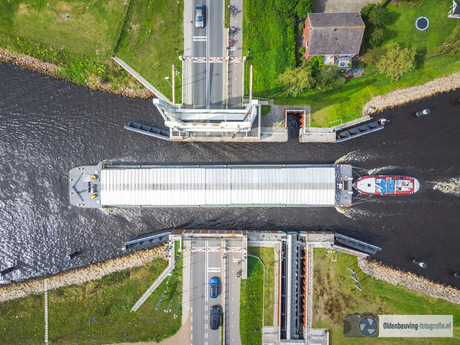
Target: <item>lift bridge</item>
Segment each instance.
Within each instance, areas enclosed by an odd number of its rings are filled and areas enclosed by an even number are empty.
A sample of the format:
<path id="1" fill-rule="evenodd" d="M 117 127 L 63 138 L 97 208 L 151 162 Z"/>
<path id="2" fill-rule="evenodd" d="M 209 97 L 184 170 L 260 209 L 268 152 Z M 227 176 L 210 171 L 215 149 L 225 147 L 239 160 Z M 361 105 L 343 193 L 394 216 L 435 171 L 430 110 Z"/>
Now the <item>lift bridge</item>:
<path id="1" fill-rule="evenodd" d="M 258 100 L 252 99 L 252 68 L 250 68 L 250 91 L 249 100 L 243 103 L 243 96 L 237 106 L 229 104 L 228 83 L 230 78 L 226 77 L 227 96 L 223 97 L 223 104 L 218 108 L 194 108 L 190 101 L 192 82 L 182 89 L 188 95 L 181 98 L 190 100 L 180 105 L 174 103 L 175 95 L 175 78 L 171 79 L 173 96 L 171 101 L 120 58 L 114 57 L 115 61 L 155 95 L 153 102 L 164 120 L 164 126 L 157 126 L 147 125 L 143 123 L 131 122 L 124 129 L 166 140 L 181 141 L 261 141 L 261 106 Z M 194 61 L 200 61 L 204 59 L 210 59 L 221 63 L 224 67 L 224 75 L 229 75 L 229 66 L 238 66 L 237 70 L 244 75 L 244 65 L 245 57 L 181 57 L 184 70 L 190 71 L 191 67 L 185 68 Z M 174 64 L 172 65 L 172 76 L 176 76 Z"/>

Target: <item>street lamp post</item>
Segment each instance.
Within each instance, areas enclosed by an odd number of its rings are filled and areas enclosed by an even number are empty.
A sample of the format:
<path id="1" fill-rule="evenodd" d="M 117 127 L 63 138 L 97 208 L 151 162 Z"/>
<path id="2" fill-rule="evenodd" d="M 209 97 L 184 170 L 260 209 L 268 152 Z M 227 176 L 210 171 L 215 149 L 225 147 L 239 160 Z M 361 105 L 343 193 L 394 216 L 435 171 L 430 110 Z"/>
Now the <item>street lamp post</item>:
<path id="1" fill-rule="evenodd" d="M 178 71 L 175 72 L 176 75 L 179 79 L 181 82 L 180 73 L 179 71 Z"/>
<path id="2" fill-rule="evenodd" d="M 172 85 L 169 80 L 169 77 L 165 77 L 165 79 L 172 88 Z"/>

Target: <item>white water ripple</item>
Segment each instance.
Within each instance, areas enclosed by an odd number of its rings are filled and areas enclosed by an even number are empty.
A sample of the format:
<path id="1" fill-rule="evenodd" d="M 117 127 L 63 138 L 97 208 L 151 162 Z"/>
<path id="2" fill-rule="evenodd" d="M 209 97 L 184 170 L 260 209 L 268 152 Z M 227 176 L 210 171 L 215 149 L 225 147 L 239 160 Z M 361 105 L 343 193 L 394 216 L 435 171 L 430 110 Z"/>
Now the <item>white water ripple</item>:
<path id="1" fill-rule="evenodd" d="M 458 178 L 453 178 L 446 180 L 438 182 L 432 182 L 434 183 L 433 190 L 437 190 L 442 192 L 448 194 L 456 196 L 460 196 L 460 177 L 456 177 Z"/>

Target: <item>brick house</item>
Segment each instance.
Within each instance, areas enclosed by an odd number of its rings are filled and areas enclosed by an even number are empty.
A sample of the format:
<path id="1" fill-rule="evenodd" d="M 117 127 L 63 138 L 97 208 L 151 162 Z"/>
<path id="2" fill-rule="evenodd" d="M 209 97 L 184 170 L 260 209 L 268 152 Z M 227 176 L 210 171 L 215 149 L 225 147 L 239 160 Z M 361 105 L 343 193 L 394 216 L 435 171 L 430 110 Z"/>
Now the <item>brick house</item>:
<path id="1" fill-rule="evenodd" d="M 310 13 L 305 22 L 305 27 L 303 35 L 303 45 L 305 49 L 304 57 L 308 60 L 315 56 L 322 56 L 324 64 L 336 64 L 339 68 L 346 69 L 351 67 L 351 60 L 354 56 L 358 55 L 361 47 L 365 26 L 363 20 L 358 12 L 344 12 L 342 13 Z"/>

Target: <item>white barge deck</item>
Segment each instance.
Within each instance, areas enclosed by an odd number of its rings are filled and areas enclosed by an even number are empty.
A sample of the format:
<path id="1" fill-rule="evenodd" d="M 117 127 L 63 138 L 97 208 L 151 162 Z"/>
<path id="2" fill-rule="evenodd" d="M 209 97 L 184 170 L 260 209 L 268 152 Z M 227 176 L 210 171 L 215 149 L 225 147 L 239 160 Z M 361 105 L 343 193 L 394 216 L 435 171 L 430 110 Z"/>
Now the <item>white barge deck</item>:
<path id="1" fill-rule="evenodd" d="M 87 208 L 116 207 L 321 207 L 350 206 L 352 202 L 352 167 L 348 165 L 265 165 L 159 166 L 84 166 L 71 169 L 69 181 L 69 197 L 71 205 Z"/>

